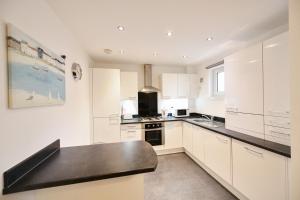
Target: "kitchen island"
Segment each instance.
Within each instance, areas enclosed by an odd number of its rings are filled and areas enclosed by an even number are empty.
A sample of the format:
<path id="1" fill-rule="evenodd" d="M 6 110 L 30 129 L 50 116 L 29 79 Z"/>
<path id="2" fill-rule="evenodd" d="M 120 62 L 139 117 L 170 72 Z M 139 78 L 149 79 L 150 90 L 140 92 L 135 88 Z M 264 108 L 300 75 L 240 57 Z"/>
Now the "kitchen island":
<path id="1" fill-rule="evenodd" d="M 151 172 L 155 170 L 157 166 L 157 157 L 151 145 L 143 141 L 139 141 L 119 143 L 100 144 L 60 148 L 59 139 L 48 146 L 4 173 L 4 185 L 3 194 L 10 194 L 3 197 L 6 199 L 72 199 L 104 199 L 108 200 L 117 199 L 130 199 L 132 200 L 143 199 L 144 192 L 144 186 L 143 173 Z"/>

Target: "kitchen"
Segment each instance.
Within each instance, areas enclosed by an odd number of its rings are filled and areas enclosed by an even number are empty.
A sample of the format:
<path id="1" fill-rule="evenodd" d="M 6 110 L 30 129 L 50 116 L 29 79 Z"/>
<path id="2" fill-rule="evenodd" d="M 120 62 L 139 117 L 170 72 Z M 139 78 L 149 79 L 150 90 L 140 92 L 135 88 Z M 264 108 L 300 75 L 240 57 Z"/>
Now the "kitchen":
<path id="1" fill-rule="evenodd" d="M 297 113 L 299 75 L 297 66 L 298 60 L 297 52 L 299 40 L 299 2 L 294 0 L 286 1 L 242 2 L 234 4 L 230 1 L 222 3 L 204 1 L 198 2 L 190 1 L 191 5 L 176 3 L 135 3 L 93 1 L 89 4 L 83 1 L 74 2 L 53 0 L 42 1 L 30 0 L 23 2 L 2 0 L 0 4 L 1 34 L 0 57 L 7 58 L 6 27 L 11 24 L 65 57 L 66 96 L 64 104 L 57 106 L 47 106 L 12 109 L 7 106 L 8 93 L 7 60 L 1 59 L 1 108 L 0 112 L 1 126 L 1 170 L 3 174 L 3 199 L 96 199 L 102 197 L 106 199 L 291 199 L 299 199 L 298 160 L 299 151 Z M 157 15 L 143 15 L 148 8 L 156 9 Z M 207 21 L 209 13 L 213 8 L 218 15 Z M 73 70 L 73 61 L 81 66 L 80 71 Z M 197 16 L 199 20 L 200 28 L 191 23 Z M 258 15 L 254 16 L 250 9 L 255 9 Z M 46 94 L 53 99 L 55 94 Z M 163 12 L 169 9 L 168 16 Z M 263 8 L 270 6 L 268 12 Z M 37 95 L 31 91 L 32 98 Z M 179 10 L 185 13 L 177 15 Z M 112 21 L 99 20 L 106 18 Z M 222 18 L 223 23 L 217 23 Z M 60 92 L 59 99 L 63 97 Z M 123 10 L 133 11 L 128 13 Z"/>

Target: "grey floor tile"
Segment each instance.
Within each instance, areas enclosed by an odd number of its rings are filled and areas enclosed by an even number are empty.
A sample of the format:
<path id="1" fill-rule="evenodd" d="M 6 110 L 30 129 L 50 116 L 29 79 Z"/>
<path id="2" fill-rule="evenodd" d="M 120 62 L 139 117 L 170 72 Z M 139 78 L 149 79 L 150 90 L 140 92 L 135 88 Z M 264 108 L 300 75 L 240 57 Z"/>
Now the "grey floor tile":
<path id="1" fill-rule="evenodd" d="M 183 153 L 179 153 L 177 154 L 172 154 L 168 155 L 158 156 L 158 166 L 155 172 L 145 174 L 145 200 L 234 200 L 238 199 L 225 189 L 215 180 L 209 175 L 186 155 Z"/>

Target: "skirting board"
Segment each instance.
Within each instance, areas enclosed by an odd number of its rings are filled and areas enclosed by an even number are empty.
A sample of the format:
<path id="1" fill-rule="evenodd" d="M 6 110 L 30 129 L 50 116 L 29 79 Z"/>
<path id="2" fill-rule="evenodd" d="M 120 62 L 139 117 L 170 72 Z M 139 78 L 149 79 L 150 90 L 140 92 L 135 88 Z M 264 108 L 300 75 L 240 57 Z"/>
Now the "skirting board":
<path id="1" fill-rule="evenodd" d="M 185 150 L 185 153 L 195 162 L 211 176 L 217 181 L 225 188 L 238 198 L 238 199 L 243 200 L 250 200 L 242 194 L 231 185 L 224 180 L 220 177 L 214 172 L 210 169 L 203 163 L 196 158 L 189 152 Z"/>
<path id="2" fill-rule="evenodd" d="M 182 147 L 180 148 L 170 149 L 156 150 L 155 151 L 157 155 L 165 155 L 169 154 L 180 153 L 184 152 L 184 148 Z"/>

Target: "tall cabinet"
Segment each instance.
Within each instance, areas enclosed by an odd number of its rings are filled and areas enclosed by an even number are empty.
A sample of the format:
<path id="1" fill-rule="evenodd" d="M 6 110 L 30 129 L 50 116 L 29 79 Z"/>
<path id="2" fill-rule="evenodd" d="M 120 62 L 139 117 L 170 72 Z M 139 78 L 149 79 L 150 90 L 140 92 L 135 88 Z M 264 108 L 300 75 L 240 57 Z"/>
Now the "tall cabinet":
<path id="1" fill-rule="evenodd" d="M 92 71 L 92 82 L 91 86 L 92 96 L 92 102 L 93 124 L 93 143 L 103 143 L 120 142 L 120 69 L 113 69 L 93 68 Z"/>
<path id="2" fill-rule="evenodd" d="M 264 77 L 264 104 L 265 126 L 265 135 L 266 139 L 288 145 L 290 145 L 290 121 L 289 117 L 290 113 L 290 72 L 288 60 L 288 31 L 272 38 L 268 40 L 263 43 Z"/>
<path id="3" fill-rule="evenodd" d="M 262 44 L 262 42 L 237 52 L 225 58 L 224 63 L 226 76 L 225 77 L 225 86 L 226 124 L 226 128 L 237 131 L 257 137 L 264 138 L 263 109 L 263 89 Z"/>

